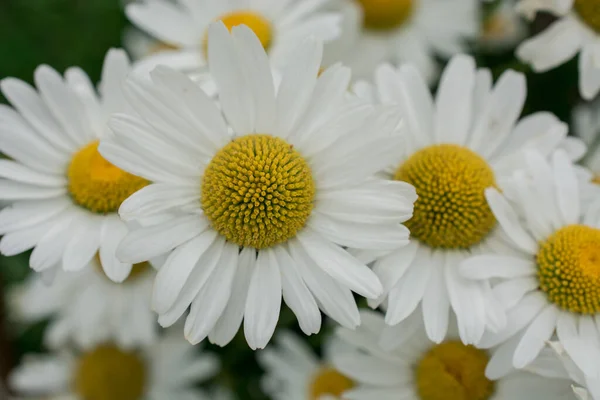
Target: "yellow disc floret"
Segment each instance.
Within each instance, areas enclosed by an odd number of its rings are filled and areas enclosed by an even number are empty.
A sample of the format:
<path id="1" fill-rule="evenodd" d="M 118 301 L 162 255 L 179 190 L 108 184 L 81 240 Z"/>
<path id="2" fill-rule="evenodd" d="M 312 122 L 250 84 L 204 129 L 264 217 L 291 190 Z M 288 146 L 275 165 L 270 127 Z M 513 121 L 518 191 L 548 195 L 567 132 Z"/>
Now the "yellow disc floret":
<path id="1" fill-rule="evenodd" d="M 573 6 L 575 11 L 584 22 L 588 26 L 596 32 L 600 33 L 600 2 L 597 0 L 574 0 Z"/>
<path id="2" fill-rule="evenodd" d="M 128 173 L 115 166 L 103 158 L 98 151 L 98 141 L 94 141 L 77 152 L 73 157 L 68 169 L 68 190 L 74 202 L 80 206 L 92 212 L 103 214 L 116 212 L 124 200 L 140 189 L 149 184 L 147 180 Z"/>
<path id="3" fill-rule="evenodd" d="M 305 159 L 285 140 L 267 135 L 253 134 L 234 139 L 217 153 L 206 168 L 202 182 L 202 208 L 214 228 L 228 240 L 240 246 L 262 249 L 285 241 L 293 237 L 305 224 L 312 210 L 315 188 L 310 168 Z"/>
<path id="4" fill-rule="evenodd" d="M 536 257 L 538 279 L 541 290 L 545 292 L 551 302 L 563 309 L 574 313 L 593 314 L 600 312 L 600 230 L 595 228 L 581 225 L 569 225 L 558 230 L 541 245 Z"/>
<path id="5" fill-rule="evenodd" d="M 432 247 L 452 249 L 467 248 L 481 241 L 495 225 L 495 218 L 487 203 L 484 193 L 485 189 L 495 185 L 494 173 L 484 159 L 467 148 L 450 144 L 429 146 L 415 153 L 399 167 L 395 174 L 394 179 L 408 182 L 414 186 L 419 197 L 415 204 L 413 218 L 405 223 L 415 238 Z"/>
<path id="6" fill-rule="evenodd" d="M 73 382 L 75 391 L 80 399 L 91 400 L 140 400 L 144 393 L 147 375 L 146 367 L 144 362 L 137 353 L 122 350 L 113 345 L 102 345 L 82 355 L 78 362 Z"/>
<path id="7" fill-rule="evenodd" d="M 310 384 L 309 395 L 309 400 L 319 400 L 323 396 L 328 395 L 337 398 L 341 398 L 341 395 L 346 391 L 353 388 L 355 384 L 352 380 L 342 374 L 333 368 L 326 367 L 320 369 L 314 376 Z"/>
<path id="8" fill-rule="evenodd" d="M 485 371 L 489 358 L 487 353 L 472 346 L 463 344 L 459 341 L 449 341 L 432 347 L 418 363 L 415 374 L 418 396 L 420 400 L 488 400 L 494 392 L 494 382 L 486 378 Z"/>
<path id="9" fill-rule="evenodd" d="M 373 30 L 381 30 L 379 31 L 391 30 L 399 27 L 410 18 L 415 4 L 412 4 L 418 0 L 356 0 L 361 7 L 363 14 L 363 23 L 365 28 Z"/>

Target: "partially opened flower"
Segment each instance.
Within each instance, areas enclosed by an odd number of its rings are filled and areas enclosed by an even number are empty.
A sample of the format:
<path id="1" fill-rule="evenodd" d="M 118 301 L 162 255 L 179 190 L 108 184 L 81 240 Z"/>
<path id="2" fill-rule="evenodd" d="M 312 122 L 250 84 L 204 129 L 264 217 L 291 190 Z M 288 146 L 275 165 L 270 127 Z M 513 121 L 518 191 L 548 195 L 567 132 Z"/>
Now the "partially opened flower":
<path id="1" fill-rule="evenodd" d="M 588 100 L 594 98 L 600 90 L 600 67 L 597 60 L 600 55 L 600 46 L 598 42 L 600 35 L 600 10 L 595 0 L 521 0 L 518 7 L 525 16 L 532 18 L 538 12 L 548 12 L 559 18 L 542 32 L 534 37 L 524 41 L 517 50 L 517 56 L 523 61 L 530 64 L 536 72 L 544 72 L 563 64 L 579 54 L 578 66 L 579 70 L 579 89 L 582 96 Z"/>
<path id="2" fill-rule="evenodd" d="M 145 48 L 150 51 L 137 67 L 149 71 L 156 65 L 165 65 L 187 72 L 195 72 L 198 68 L 206 65 L 207 53 L 207 42 L 209 26 L 212 22 L 221 21 L 230 29 L 235 26 L 246 25 L 256 34 L 274 65 L 281 66 L 287 62 L 290 52 L 306 37 L 312 35 L 322 40 L 331 40 L 339 35 L 339 22 L 340 16 L 333 12 L 323 12 L 322 7 L 327 0 L 296 1 L 292 0 L 250 0 L 246 1 L 204 0 L 179 0 L 175 1 L 163 0 L 140 0 L 126 6 L 126 14 L 131 22 L 157 40 L 154 44 L 148 45 L 148 41 L 138 35 L 129 37 L 131 44 L 138 54 Z"/>
<path id="3" fill-rule="evenodd" d="M 410 327 L 403 330 L 387 327 L 379 314 L 364 310 L 362 314 L 364 323 L 355 332 L 344 328 L 338 328 L 337 337 L 351 348 L 333 355 L 333 363 L 336 368 L 354 381 L 356 386 L 345 392 L 342 398 L 347 400 L 399 399 L 426 400 L 574 400 L 569 379 L 551 379 L 520 370 L 500 379 L 490 379 L 485 376 L 486 365 L 490 362 L 490 354 L 486 351 L 461 342 L 454 327 L 443 342 L 436 344 L 426 338 L 422 319 L 414 319 Z M 385 342 L 388 344 L 395 343 L 393 348 L 379 346 Z"/>
<path id="4" fill-rule="evenodd" d="M 407 64 L 396 70 L 386 64 L 376 71 L 375 88 L 361 82 L 354 88 L 362 97 L 394 106 L 405 122 L 409 139 L 404 147 L 397 149 L 397 156 L 386 172 L 389 181 L 403 181 L 414 185 L 418 196 L 412 219 L 406 222 L 413 240 L 408 246 L 387 254 L 361 254 L 366 262 L 378 258 L 372 267 L 384 285 L 387 296 L 386 322 L 391 325 L 399 324 L 414 312 L 422 313 L 427 334 L 432 341 L 439 342 L 446 336 L 450 308 L 456 313 L 460 337 L 465 343 L 474 344 L 480 340 L 486 326 L 496 330 L 504 325 L 503 313 L 490 296 L 489 283 L 465 280 L 459 273 L 459 263 L 472 254 L 507 247 L 502 234 L 496 225 L 496 219 L 485 198 L 485 190 L 490 187 L 501 187 L 515 170 L 525 165 L 524 149 L 537 148 L 546 155 L 559 146 L 567 148 L 573 158 L 579 158 L 586 148 L 578 139 L 567 138 L 567 126 L 550 113 L 539 112 L 519 120 L 526 95 L 525 77 L 521 74 L 510 70 L 501 75 L 493 88 L 490 70 L 477 70 L 473 58 L 462 55 L 453 58 L 443 73 L 435 102 L 417 69 Z M 384 297 L 371 305 L 378 305 Z"/>
<path id="5" fill-rule="evenodd" d="M 579 183 L 573 166 L 565 153 L 558 149 L 550 162 L 535 152 L 528 156 L 528 168 L 516 174 L 510 187 L 504 195 L 495 189 L 488 189 L 486 195 L 489 205 L 507 239 L 508 248 L 491 250 L 462 262 L 461 273 L 464 277 L 476 280 L 495 280 L 493 295 L 507 310 L 507 326 L 499 332 L 486 332 L 480 344 L 483 348 L 500 345 L 493 356 L 497 361 L 487 376 L 501 376 L 514 367 L 522 369 L 534 361 L 549 339 L 556 338 L 578 367 L 591 377 L 600 377 L 600 365 L 597 361 L 600 357 L 600 238 L 599 203 L 584 204 L 581 200 Z"/>
<path id="6" fill-rule="evenodd" d="M 290 332 L 282 332 L 277 335 L 275 339 L 277 346 L 271 346 L 257 354 L 258 360 L 265 372 L 262 382 L 263 390 L 274 400 L 335 400 L 342 399 L 343 393 L 355 386 L 355 382 L 335 369 L 332 364 L 333 355 L 344 352 L 346 346 L 338 340 L 327 340 L 324 346 L 322 357 L 318 357 L 312 349 L 297 336 Z"/>
<path id="7" fill-rule="evenodd" d="M 68 69 L 64 78 L 48 66 L 41 66 L 36 69 L 35 76 L 37 91 L 26 83 L 13 78 L 5 78 L 0 84 L 3 93 L 15 109 L 0 104 L 0 151 L 10 158 L 0 160 L 0 199 L 9 201 L 13 204 L 0 212 L 0 250 L 7 257 L 34 248 L 29 263 L 34 270 L 47 272 L 51 276 L 59 266 L 66 271 L 78 271 L 87 265 L 98 252 L 106 274 L 114 281 L 124 281 L 133 265 L 121 262 L 115 256 L 117 245 L 128 229 L 116 214 L 121 202 L 149 182 L 144 179 L 126 172 L 107 162 L 98 152 L 99 139 L 109 133 L 106 123 L 112 112 L 129 110 L 122 96 L 121 84 L 129 70 L 129 60 L 122 50 L 110 50 L 105 59 L 102 78 L 97 94 L 87 75 L 79 68 Z"/>
<path id="8" fill-rule="evenodd" d="M 309 38 L 291 57 L 276 93 L 267 56 L 258 39 L 247 26 L 235 27 L 232 36 L 221 22 L 212 26 L 209 38 L 209 67 L 217 84 L 221 109 L 184 75 L 162 66 L 152 73 L 152 83 L 133 79 L 124 88 L 139 115 L 119 115 L 111 122 L 116 137 L 101 144 L 101 153 L 119 166 L 155 182 L 127 200 L 120 209 L 121 218 L 145 222 L 151 217 L 159 219 L 129 234 L 117 251 L 120 258 L 136 263 L 173 250 L 159 272 L 154 286 L 153 305 L 163 326 L 171 325 L 192 305 L 185 327 L 185 336 L 194 344 L 206 338 L 222 346 L 232 339 L 244 317 L 244 330 L 250 347 L 261 348 L 270 340 L 278 319 L 282 297 L 298 318 L 301 329 L 308 334 L 319 332 L 321 323 L 320 309 L 345 326 L 356 327 L 361 321 L 351 291 L 373 299 L 382 294 L 382 285 L 372 271 L 340 246 L 388 251 L 408 243 L 408 230 L 400 223 L 411 217 L 415 193 L 411 185 L 374 179 L 373 174 L 389 163 L 401 139 L 397 129 L 400 118 L 384 109 L 349 100 L 347 92 L 351 72 L 343 66 L 331 67 L 318 77 L 322 52 L 322 43 Z"/>
<path id="9" fill-rule="evenodd" d="M 447 58 L 466 50 L 468 40 L 476 40 L 479 30 L 479 0 L 334 0 L 332 8 L 340 10 L 344 17 L 341 36 L 326 47 L 327 62 L 336 62 L 340 60 L 351 67 L 355 78 L 370 79 L 376 67 L 384 62 L 397 63 L 414 63 L 427 81 L 431 83 L 437 76 L 438 72 L 435 57 L 440 56 Z"/>
<path id="10" fill-rule="evenodd" d="M 156 338 L 158 329 L 150 304 L 153 282 L 155 274 L 154 269 L 147 263 L 135 264 L 128 278 L 121 285 L 109 280 L 102 269 L 98 259 L 94 258 L 91 266 L 81 271 L 71 272 L 58 271 L 52 285 L 47 285 L 40 274 L 31 275 L 23 284 L 14 288 L 10 296 L 10 311 L 15 322 L 30 323 L 50 319 L 44 334 L 45 344 L 52 348 L 59 348 L 64 345 L 73 342 L 83 349 L 109 341 L 128 348 L 141 344 L 151 344 Z"/>
<path id="11" fill-rule="evenodd" d="M 216 400 L 217 398 L 194 386 L 211 378 L 219 371 L 219 360 L 211 354 L 198 352 L 172 331 L 163 335 L 158 342 L 153 345 L 134 349 L 124 349 L 113 343 L 109 342 L 84 350 L 68 350 L 42 355 L 26 355 L 21 365 L 12 371 L 8 381 L 9 387 L 23 399 L 42 399 L 54 400 L 77 399 L 112 400 Z"/>

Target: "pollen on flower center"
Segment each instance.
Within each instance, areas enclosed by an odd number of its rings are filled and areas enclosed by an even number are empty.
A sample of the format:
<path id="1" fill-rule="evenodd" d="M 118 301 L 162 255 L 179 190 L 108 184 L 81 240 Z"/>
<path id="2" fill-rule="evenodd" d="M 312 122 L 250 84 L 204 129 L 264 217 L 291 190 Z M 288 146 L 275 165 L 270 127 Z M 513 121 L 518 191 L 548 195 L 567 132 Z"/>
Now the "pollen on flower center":
<path id="1" fill-rule="evenodd" d="M 103 158 L 98 151 L 98 141 L 94 141 L 75 153 L 68 168 L 68 190 L 74 202 L 80 206 L 92 212 L 103 214 L 116 212 L 124 200 L 140 189 L 149 184 L 147 180 L 130 174 L 118 168 Z"/>
<path id="2" fill-rule="evenodd" d="M 410 229 L 412 236 L 431 247 L 454 249 L 471 247 L 481 241 L 495 226 L 496 221 L 492 212 L 487 203 L 484 193 L 485 189 L 495 185 L 494 173 L 484 159 L 469 149 L 457 145 L 443 144 L 427 147 L 415 153 L 399 167 L 395 174 L 394 179 L 408 182 L 414 186 L 419 197 L 415 203 L 413 217 L 404 224 Z"/>
<path id="3" fill-rule="evenodd" d="M 400 27 L 403 23 L 407 21 L 413 12 L 415 0 L 356 0 L 361 7 L 363 14 L 363 24 L 366 29 L 377 30 L 391 30 Z"/>
<path id="4" fill-rule="evenodd" d="M 487 353 L 470 345 L 465 345 L 458 341 L 449 341 L 432 347 L 417 364 L 415 373 L 418 396 L 420 400 L 488 400 L 492 395 L 495 388 L 494 382 L 486 378 L 485 371 L 489 358 Z"/>
<path id="5" fill-rule="evenodd" d="M 206 168 L 203 178 L 201 190 L 203 211 L 215 229 L 228 240 L 240 246 L 262 249 L 284 242 L 293 237 L 305 224 L 312 210 L 315 193 L 315 186 L 310 168 L 307 162 L 292 146 L 282 139 L 268 135 L 254 134 L 234 139 L 217 153 Z"/>
<path id="6" fill-rule="evenodd" d="M 230 32 L 234 26 L 245 25 L 252 30 L 259 40 L 265 50 L 269 49 L 273 39 L 273 28 L 270 21 L 258 13 L 251 11 L 234 11 L 221 16 L 217 20 L 222 22 Z M 205 33 L 203 41 L 203 45 L 204 53 L 207 54 L 208 42 L 208 32 Z"/>
<path id="7" fill-rule="evenodd" d="M 143 397 L 147 376 L 147 370 L 144 362 L 137 353 L 124 351 L 113 345 L 102 345 L 82 355 L 78 362 L 73 381 L 75 391 L 80 399 L 93 400 L 139 400 Z"/>
<path id="8" fill-rule="evenodd" d="M 596 0 L 574 0 L 573 6 L 575 11 L 578 15 L 585 23 L 587 25 L 596 32 L 600 33 L 600 3 Z"/>
<path id="9" fill-rule="evenodd" d="M 341 395 L 346 391 L 353 388 L 355 384 L 353 381 L 336 370 L 332 368 L 321 368 L 313 377 L 310 384 L 309 395 L 309 400 L 319 400 L 321 396 L 328 395 L 337 398 L 341 398 Z"/>
<path id="10" fill-rule="evenodd" d="M 555 232 L 541 245 L 536 257 L 537 265 L 537 274 L 541 290 L 545 292 L 551 302 L 563 309 L 574 313 L 593 314 L 600 312 L 600 229 L 582 225 L 568 225 Z"/>

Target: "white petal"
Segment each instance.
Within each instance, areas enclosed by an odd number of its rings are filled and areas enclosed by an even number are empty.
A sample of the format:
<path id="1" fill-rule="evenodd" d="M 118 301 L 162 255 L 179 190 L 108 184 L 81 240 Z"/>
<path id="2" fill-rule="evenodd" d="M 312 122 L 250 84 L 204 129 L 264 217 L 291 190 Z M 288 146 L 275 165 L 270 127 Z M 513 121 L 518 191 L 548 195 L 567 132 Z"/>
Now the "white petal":
<path id="1" fill-rule="evenodd" d="M 436 343 L 440 343 L 445 337 L 448 329 L 450 304 L 445 282 L 443 253 L 440 251 L 434 251 L 431 258 L 432 268 L 432 273 L 422 301 L 422 309 L 426 333 L 430 340 Z"/>
<path id="2" fill-rule="evenodd" d="M 14 181 L 26 184 L 34 185 L 51 188 L 65 187 L 67 184 L 66 176 L 62 175 L 50 174 L 46 172 L 42 172 L 36 171 L 22 164 L 13 161 L 1 159 L 0 162 L 0 178 L 5 178 Z"/>
<path id="3" fill-rule="evenodd" d="M 543 348 L 554 332 L 558 315 L 558 311 L 551 304 L 538 314 L 526 330 L 517 347 L 514 354 L 513 361 L 514 366 L 519 369 L 523 368 L 534 360 Z"/>
<path id="4" fill-rule="evenodd" d="M 138 219 L 152 215 L 159 214 L 168 210 L 185 206 L 195 201 L 199 202 L 200 198 L 199 189 L 187 187 L 182 187 L 164 183 L 155 183 L 147 186 L 137 191 L 124 201 L 119 208 L 119 216 L 126 221 Z"/>
<path id="5" fill-rule="evenodd" d="M 0 211 L 0 234 L 4 234 L 9 232 L 27 228 L 45 221 L 57 215 L 73 204 L 68 199 L 63 197 L 53 199 L 26 201 L 17 202 L 10 206 L 6 207 Z"/>
<path id="6" fill-rule="evenodd" d="M 600 54 L 600 44 L 595 42 L 584 45 L 579 58 L 579 89 L 582 96 L 585 100 L 591 100 L 597 95 L 600 88 L 600 69 L 597 64 L 598 55 Z"/>
<path id="7" fill-rule="evenodd" d="M 559 207 L 564 219 L 565 225 L 578 223 L 580 216 L 579 185 L 573 166 L 566 153 L 561 150 L 554 152 L 552 159 L 556 186 L 556 194 Z"/>
<path id="8" fill-rule="evenodd" d="M 536 271 L 535 263 L 531 260 L 524 259 L 520 257 L 495 255 L 476 255 L 463 261 L 460 266 L 460 273 L 465 277 L 469 279 L 480 280 L 486 280 L 492 278 L 514 278 L 530 276 L 534 275 Z"/>
<path id="9" fill-rule="evenodd" d="M 63 269 L 66 271 L 77 271 L 87 266 L 98 251 L 100 244 L 101 218 L 94 216 L 87 219 L 82 219 L 79 225 L 74 227 L 71 239 L 66 246 L 63 257 Z"/>
<path id="10" fill-rule="evenodd" d="M 115 282 L 123 282 L 127 277 L 131 270 L 131 264 L 123 263 L 118 260 L 116 256 L 116 248 L 127 233 L 127 228 L 123 222 L 119 220 L 118 216 L 113 215 L 104 219 L 101 230 L 101 241 L 99 254 L 103 270 L 109 278 Z"/>

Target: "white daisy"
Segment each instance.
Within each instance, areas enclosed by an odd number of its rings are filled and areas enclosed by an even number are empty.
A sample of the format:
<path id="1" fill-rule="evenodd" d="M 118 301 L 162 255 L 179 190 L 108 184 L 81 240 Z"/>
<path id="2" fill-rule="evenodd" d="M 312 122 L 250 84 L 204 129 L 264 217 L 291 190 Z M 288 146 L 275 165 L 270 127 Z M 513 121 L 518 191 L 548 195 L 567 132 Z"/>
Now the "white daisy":
<path id="1" fill-rule="evenodd" d="M 479 45 L 488 52 L 498 52 L 512 49 L 526 37 L 528 31 L 526 22 L 517 11 L 515 5 L 517 0 L 501 0 L 499 4 L 495 6 L 494 10 L 485 18 L 479 37 Z"/>
<path id="2" fill-rule="evenodd" d="M 318 76 L 323 44 L 310 38 L 292 55 L 276 94 L 267 56 L 257 37 L 246 26 L 234 27 L 232 37 L 222 23 L 213 24 L 209 41 L 209 66 L 217 84 L 222 111 L 183 74 L 161 66 L 152 73 L 153 83 L 132 79 L 124 89 L 141 117 L 120 114 L 111 121 L 116 140 L 101 143 L 101 153 L 120 167 L 155 181 L 122 204 L 119 215 L 126 220 L 137 220 L 170 212 L 169 220 L 130 232 L 117 251 L 119 258 L 136 263 L 175 249 L 158 272 L 154 288 L 153 305 L 163 326 L 172 325 L 192 303 L 185 327 L 186 337 L 194 344 L 206 338 L 222 346 L 230 341 L 244 317 L 244 332 L 251 348 L 263 348 L 271 338 L 278 319 L 282 297 L 296 315 L 305 334 L 318 333 L 321 323 L 319 308 L 344 326 L 355 327 L 361 322 L 351 291 L 372 299 L 382 294 L 382 287 L 374 272 L 339 246 L 388 251 L 408 243 L 408 230 L 399 223 L 411 217 L 415 197 L 414 188 L 408 184 L 374 179 L 372 175 L 390 161 L 402 137 L 397 132 L 399 118 L 388 110 L 348 100 L 349 68 L 334 66 Z"/>
<path id="3" fill-rule="evenodd" d="M 150 308 L 152 286 L 155 274 L 149 263 L 135 264 L 128 278 L 120 285 L 108 279 L 96 258 L 92 261 L 92 266 L 81 271 L 67 273 L 59 271 L 52 285 L 47 285 L 39 274 L 32 275 L 21 285 L 14 288 L 10 296 L 11 312 L 15 321 L 29 323 L 50 318 L 50 322 L 45 334 L 45 343 L 52 348 L 58 348 L 73 340 L 78 346 L 87 348 L 108 341 L 113 341 L 122 347 L 129 347 L 141 344 L 151 344 L 156 338 L 157 329 L 154 314 Z"/>
<path id="4" fill-rule="evenodd" d="M 451 334 L 443 343 L 435 344 L 427 339 L 420 319 L 414 319 L 413 325 L 407 330 L 392 329 L 399 347 L 392 350 L 383 350 L 379 345 L 380 339 L 390 333 L 381 316 L 373 312 L 363 311 L 363 323 L 355 332 L 344 328 L 337 330 L 338 338 L 354 348 L 344 353 L 334 355 L 333 362 L 337 369 L 355 381 L 357 386 L 344 394 L 343 398 L 349 400 L 395 400 L 399 399 L 416 400 L 527 400 L 537 399 L 552 400 L 574 400 L 569 379 L 550 379 L 522 371 L 517 372 L 497 380 L 491 380 L 485 377 L 485 369 L 490 359 L 488 352 L 462 343 L 456 334 Z"/>
<path id="5" fill-rule="evenodd" d="M 582 204 L 579 185 L 574 167 L 561 149 L 553 155 L 551 163 L 537 153 L 531 153 L 528 158 L 528 168 L 515 174 L 512 184 L 506 187 L 504 196 L 495 189 L 487 189 L 486 196 L 489 204 L 508 240 L 509 248 L 499 251 L 493 249 L 463 262 L 460 269 L 464 277 L 477 280 L 495 280 L 493 295 L 507 310 L 507 327 L 496 333 L 486 332 L 480 344 L 484 348 L 502 344 L 493 356 L 498 359 L 494 369 L 488 371 L 489 376 L 500 376 L 513 367 L 524 368 L 537 357 L 547 341 L 555 336 L 567 353 L 587 375 L 600 378 L 600 365 L 596 362 L 600 357 L 600 274 L 600 234 L 599 223 L 600 203 Z"/>
<path id="6" fill-rule="evenodd" d="M 320 358 L 299 338 L 290 332 L 280 332 L 275 339 L 277 346 L 271 346 L 257 354 L 258 360 L 265 372 L 262 383 L 264 392 L 273 400 L 334 400 L 341 399 L 341 394 L 355 386 L 354 382 L 336 370 L 331 364 L 332 355 L 343 350 L 344 345 L 338 341 L 329 340 L 326 344 L 324 350 L 324 355 Z"/>
<path id="7" fill-rule="evenodd" d="M 137 65 L 140 71 L 144 70 L 149 71 L 157 65 L 166 65 L 188 73 L 193 72 L 206 64 L 207 53 L 206 49 L 208 29 L 211 22 L 221 21 L 230 29 L 235 26 L 243 24 L 253 30 L 268 53 L 273 65 L 280 66 L 286 62 L 292 49 L 298 45 L 305 37 L 312 35 L 322 40 L 330 40 L 338 36 L 340 16 L 332 12 L 322 12 L 322 7 L 327 0 L 179 0 L 175 1 L 163 0 L 140 0 L 127 6 L 126 15 L 133 24 L 157 39 L 159 44 L 153 47 L 154 52 Z M 143 42 L 138 41 L 137 46 L 143 47 Z"/>
<path id="8" fill-rule="evenodd" d="M 35 73 L 37 91 L 24 82 L 13 78 L 5 78 L 0 84 L 3 93 L 16 109 L 0 104 L 0 151 L 12 159 L 0 159 L 0 199 L 9 201 L 13 204 L 0 212 L 0 250 L 7 257 L 34 248 L 29 263 L 34 270 L 53 274 L 60 267 L 66 271 L 77 271 L 85 267 L 98 252 L 105 272 L 112 280 L 123 281 L 128 275 L 133 265 L 116 260 L 115 249 L 128 229 L 118 216 L 117 211 L 122 201 L 139 189 L 147 185 L 148 181 L 125 172 L 106 161 L 97 151 L 98 141 L 108 133 L 106 122 L 111 112 L 128 110 L 121 93 L 121 84 L 129 69 L 129 61 L 122 50 L 110 50 L 106 57 L 98 95 L 85 73 L 80 68 L 69 68 L 64 78 L 48 66 L 39 66 Z"/>
<path id="9" fill-rule="evenodd" d="M 383 62 L 398 63 L 410 62 L 416 65 L 428 82 L 433 81 L 438 71 L 434 56 L 448 57 L 466 50 L 466 42 L 470 39 L 475 40 L 479 31 L 479 0 L 334 0 L 334 7 L 343 14 L 342 31 L 340 38 L 330 43 L 326 50 L 326 64 L 342 61 L 352 68 L 354 78 L 370 79 L 376 67 Z"/>
<path id="10" fill-rule="evenodd" d="M 585 99 L 589 100 L 596 96 L 600 89 L 600 68 L 597 61 L 600 56 L 600 11 L 595 0 L 521 0 L 518 5 L 519 11 L 529 18 L 533 18 L 538 11 L 548 12 L 558 17 L 558 20 L 554 22 L 543 32 L 523 42 L 517 49 L 517 56 L 523 61 L 530 64 L 536 72 L 543 72 L 559 66 L 572 58 L 579 53 L 579 89 L 581 94 Z"/>
<path id="11" fill-rule="evenodd" d="M 193 348 L 176 333 L 171 332 L 163 335 L 157 343 L 137 349 L 123 349 L 111 343 L 102 344 L 85 351 L 72 351 L 68 350 L 44 355 L 27 355 L 22 364 L 11 373 L 8 380 L 9 387 L 24 398 L 41 398 L 51 400 L 70 400 L 83 399 L 106 400 L 216 400 L 194 385 L 212 378 L 219 371 L 219 363 L 217 358 L 211 354 L 198 352 Z"/>
<path id="12" fill-rule="evenodd" d="M 490 71 L 486 69 L 477 70 L 473 58 L 462 55 L 452 58 L 442 76 L 435 103 L 416 67 L 405 65 L 396 70 L 386 64 L 377 69 L 375 79 L 376 87 L 360 82 L 354 88 L 363 98 L 395 106 L 405 123 L 408 139 L 404 146 L 397 149 L 397 156 L 386 173 L 387 179 L 405 181 L 415 186 L 419 198 L 416 202 L 412 220 L 405 222 L 414 240 L 407 246 L 377 259 L 372 268 L 388 292 L 386 322 L 392 326 L 402 322 L 421 304 L 427 335 L 436 343 L 444 339 L 448 325 L 449 308 L 457 314 L 460 336 L 466 344 L 476 344 L 483 334 L 486 324 L 495 329 L 504 326 L 502 309 L 494 308 L 493 300 L 489 295 L 489 283 L 464 280 L 457 271 L 459 263 L 471 254 L 507 247 L 492 212 L 486 203 L 484 192 L 490 186 L 502 187 L 505 180 L 524 163 L 524 149 L 536 148 L 548 155 L 557 146 L 568 148 L 572 158 L 580 157 L 586 148 L 579 140 L 567 137 L 567 126 L 550 113 L 542 112 L 519 119 L 526 96 L 525 78 L 522 74 L 509 70 L 500 77 L 493 89 Z M 369 262 L 377 256 L 361 251 L 362 260 Z"/>

